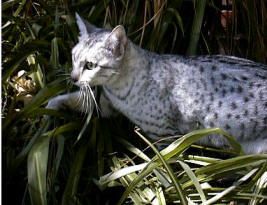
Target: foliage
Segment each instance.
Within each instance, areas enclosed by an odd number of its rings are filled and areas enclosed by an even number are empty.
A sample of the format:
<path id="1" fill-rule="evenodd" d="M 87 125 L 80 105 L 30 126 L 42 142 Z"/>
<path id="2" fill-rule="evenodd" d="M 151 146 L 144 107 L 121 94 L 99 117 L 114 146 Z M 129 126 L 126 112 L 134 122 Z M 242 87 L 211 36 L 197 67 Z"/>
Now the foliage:
<path id="1" fill-rule="evenodd" d="M 107 204 L 123 203 L 148 204 L 194 203 L 211 204 L 217 203 L 228 204 L 232 199 L 245 204 L 264 203 L 267 199 L 266 194 L 267 178 L 266 173 L 267 155 L 243 155 L 239 146 L 231 137 L 219 129 L 198 130 L 178 138 L 160 153 L 139 131 L 133 132 L 133 125 L 121 116 L 116 119 L 100 119 L 94 114 L 91 119 L 76 113 L 50 110 L 44 108 L 50 97 L 73 90 L 65 76 L 71 72 L 71 49 L 77 41 L 78 31 L 74 17 L 76 12 L 97 26 L 110 28 L 123 23 L 131 40 L 146 49 L 160 53 L 191 54 L 208 54 L 220 53 L 244 57 L 265 63 L 267 58 L 267 23 L 266 0 L 233 0 L 233 22 L 225 27 L 221 27 L 221 11 L 219 1 L 200 1 L 184 0 L 156 0 L 152 1 L 128 0 L 84 0 L 76 1 L 10 0 L 2 3 L 2 119 L 4 190 L 8 193 L 15 193 L 17 197 L 9 198 L 4 193 L 4 203 L 15 204 Z M 211 132 L 223 133 L 234 148 L 232 152 L 223 152 L 215 149 L 192 145 L 196 140 Z M 146 148 L 145 141 L 153 150 Z M 53 118 L 43 118 L 46 114 Z M 82 134 L 81 140 L 76 139 Z M 86 130 L 81 128 L 86 124 Z"/>

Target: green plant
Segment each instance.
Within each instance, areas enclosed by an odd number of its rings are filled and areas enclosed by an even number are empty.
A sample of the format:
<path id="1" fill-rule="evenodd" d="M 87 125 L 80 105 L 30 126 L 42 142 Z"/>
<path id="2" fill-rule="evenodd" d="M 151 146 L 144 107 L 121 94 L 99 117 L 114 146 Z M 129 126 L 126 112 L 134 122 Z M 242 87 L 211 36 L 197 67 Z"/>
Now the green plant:
<path id="1" fill-rule="evenodd" d="M 2 61 L 3 65 L 2 76 L 2 120 L 4 185 L 7 192 L 17 193 L 17 198 L 3 198 L 11 204 L 113 204 L 118 202 L 131 203 L 165 204 L 179 203 L 179 200 L 205 204 L 226 203 L 232 200 L 253 204 L 266 200 L 266 155 L 253 155 L 243 156 L 237 144 L 225 133 L 227 139 L 231 141 L 235 151 L 226 155 L 215 149 L 192 145 L 198 139 L 210 132 L 224 132 L 218 129 L 212 129 L 195 131 L 177 139 L 167 148 L 159 153 L 155 148 L 146 150 L 144 141 L 153 147 L 139 132 L 134 134 L 132 125 L 123 117 L 113 120 L 98 119 L 96 115 L 86 117 L 75 113 L 50 110 L 44 108 L 50 97 L 72 90 L 66 77 L 71 70 L 71 50 L 77 41 L 78 32 L 75 22 L 74 13 L 77 12 L 91 22 L 101 27 L 111 28 L 118 24 L 123 24 L 130 39 L 146 49 L 163 53 L 174 53 L 185 54 L 189 46 L 195 47 L 191 53 L 205 54 L 216 53 L 222 48 L 226 54 L 242 56 L 266 63 L 266 1 L 233 1 L 234 22 L 225 30 L 220 25 L 220 10 L 216 1 L 208 1 L 201 7 L 194 5 L 194 1 L 186 0 L 180 1 L 154 0 L 156 1 L 124 0 L 46 1 L 10 0 L 2 3 Z M 203 21 L 193 20 L 198 8 L 202 8 Z M 194 28 L 201 29 L 196 40 L 190 40 L 190 34 L 194 32 Z M 224 179 L 234 175 L 236 177 L 229 182 Z M 50 120 L 44 119 L 44 115 L 52 116 Z M 24 196 L 25 189 L 31 193 Z M 141 140 L 134 140 L 139 136 Z"/>

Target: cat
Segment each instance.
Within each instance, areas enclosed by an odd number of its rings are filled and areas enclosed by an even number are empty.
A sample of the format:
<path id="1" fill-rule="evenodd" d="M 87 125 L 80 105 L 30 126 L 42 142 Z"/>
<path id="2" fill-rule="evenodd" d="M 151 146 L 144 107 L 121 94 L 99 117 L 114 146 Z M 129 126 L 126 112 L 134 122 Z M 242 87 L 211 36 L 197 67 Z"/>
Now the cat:
<path id="1" fill-rule="evenodd" d="M 116 110 L 123 114 L 144 131 L 147 136 L 155 140 L 168 136 L 179 134 L 185 134 L 196 129 L 214 127 L 219 127 L 232 135 L 243 147 L 246 153 L 267 153 L 267 66 L 259 63 L 237 57 L 218 55 L 196 56 L 161 55 L 145 50 L 134 44 L 127 38 L 124 26 L 118 25 L 111 31 L 94 26 L 76 14 L 76 19 L 80 32 L 79 41 L 72 50 L 73 69 L 71 73 L 71 77 L 76 85 L 80 87 L 81 91 L 55 97 L 49 101 L 47 108 L 59 109 L 65 106 L 85 112 L 92 108 L 91 101 L 93 94 L 91 87 L 96 86 L 102 86 L 102 93 L 100 99 L 101 116 L 106 117 L 112 116 Z M 224 137 L 211 135 L 201 139 L 199 143 L 222 148 L 228 145 Z M 80 104 L 78 98 L 84 98 L 88 100 L 80 100 Z"/>

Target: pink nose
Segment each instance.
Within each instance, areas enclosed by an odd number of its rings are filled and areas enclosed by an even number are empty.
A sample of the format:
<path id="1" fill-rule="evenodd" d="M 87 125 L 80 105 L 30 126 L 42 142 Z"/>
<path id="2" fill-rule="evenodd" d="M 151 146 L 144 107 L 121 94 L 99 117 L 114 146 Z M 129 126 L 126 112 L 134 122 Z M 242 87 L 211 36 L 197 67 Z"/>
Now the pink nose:
<path id="1" fill-rule="evenodd" d="M 74 82 L 77 82 L 79 79 L 79 73 L 75 72 L 71 72 L 71 77 Z"/>

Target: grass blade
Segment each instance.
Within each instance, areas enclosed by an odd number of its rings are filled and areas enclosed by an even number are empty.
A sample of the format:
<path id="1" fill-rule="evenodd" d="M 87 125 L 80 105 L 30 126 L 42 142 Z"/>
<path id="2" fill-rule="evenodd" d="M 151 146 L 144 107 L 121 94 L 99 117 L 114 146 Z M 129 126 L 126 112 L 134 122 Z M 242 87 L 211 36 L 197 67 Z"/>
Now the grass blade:
<path id="1" fill-rule="evenodd" d="M 160 153 L 155 147 L 152 143 L 151 143 L 143 136 L 137 131 L 136 132 L 140 138 L 142 138 L 153 150 L 159 158 L 162 164 L 163 164 L 167 171 L 175 187 L 177 193 L 181 201 L 181 204 L 186 204 L 188 203 L 186 197 L 185 197 L 181 187 L 178 183 L 178 181 L 172 170 L 172 169 Z"/>
<path id="2" fill-rule="evenodd" d="M 178 160 L 178 162 L 185 171 L 196 188 L 196 189 L 200 195 L 200 197 L 203 203 L 206 202 L 207 199 L 206 198 L 202 188 L 201 187 L 201 186 L 197 178 L 191 169 L 187 164 L 182 161 Z"/>
<path id="3" fill-rule="evenodd" d="M 167 147 L 161 151 L 161 153 L 167 160 L 176 155 L 178 155 L 180 154 L 191 145 L 196 142 L 203 137 L 208 134 L 214 133 L 223 135 L 228 141 L 234 149 L 235 150 L 237 154 L 242 154 L 244 153 L 241 146 L 240 145 L 234 138 L 219 128 L 206 128 L 208 129 L 203 129 L 194 131 L 189 133 L 178 139 L 172 143 Z"/>
<path id="4" fill-rule="evenodd" d="M 189 46 L 186 53 L 188 54 L 186 55 L 195 55 L 196 53 L 198 43 L 200 35 L 203 18 L 206 4 L 206 0 L 197 0 L 196 3 L 196 8 L 195 13 L 196 11 L 194 18 L 192 29 L 190 37 L 190 41 Z"/>
<path id="5" fill-rule="evenodd" d="M 76 202 L 74 203 L 79 203 L 78 199 L 76 198 L 76 194 L 78 189 L 79 179 L 80 181 L 81 172 L 84 160 L 86 156 L 86 153 L 90 143 L 90 138 L 88 139 L 83 138 L 84 141 L 83 142 L 81 141 L 80 140 L 81 144 L 75 156 L 75 158 L 72 164 L 71 170 L 68 179 L 67 184 L 64 191 L 62 199 L 62 205 L 68 204 L 69 199 L 70 200 L 74 200 Z M 94 135 L 97 133 L 94 131 L 93 130 L 92 135 Z M 96 129 L 96 126 L 93 126 L 93 129 Z M 93 137 L 95 136 L 91 136 L 91 138 Z"/>
<path id="6" fill-rule="evenodd" d="M 47 204 L 46 193 L 47 195 L 46 182 L 46 176 L 48 157 L 49 146 L 50 136 L 45 136 L 40 138 L 39 138 L 38 142 L 33 146 L 29 154 L 28 159 L 27 167 L 28 171 L 28 178 L 29 190 L 31 201 L 32 204 L 45 205 Z"/>
<path id="7" fill-rule="evenodd" d="M 29 143 L 27 145 L 17 156 L 14 161 L 10 170 L 15 171 L 17 168 L 23 161 L 26 157 L 28 153 L 29 153 L 31 149 L 34 145 L 37 139 L 45 132 L 46 132 L 50 125 L 50 122 L 45 120 L 41 122 L 41 124 L 39 129 L 31 139 Z"/>
<path id="8" fill-rule="evenodd" d="M 228 194 L 235 189 L 241 185 L 244 181 L 248 180 L 248 178 L 250 178 L 257 170 L 258 169 L 254 169 L 252 170 L 247 174 L 240 179 L 234 184 L 226 189 L 222 192 L 218 194 L 210 199 L 203 203 L 201 204 L 204 205 L 208 205 L 213 204 L 227 194 Z"/>

